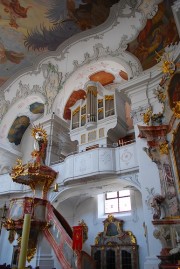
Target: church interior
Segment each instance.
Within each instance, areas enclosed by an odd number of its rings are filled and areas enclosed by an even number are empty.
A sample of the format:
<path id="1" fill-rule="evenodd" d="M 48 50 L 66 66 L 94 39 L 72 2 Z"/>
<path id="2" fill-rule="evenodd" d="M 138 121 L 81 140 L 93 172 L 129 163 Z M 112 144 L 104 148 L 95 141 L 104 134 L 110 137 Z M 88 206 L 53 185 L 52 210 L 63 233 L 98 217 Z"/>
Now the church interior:
<path id="1" fill-rule="evenodd" d="M 0 269 L 155 269 L 180 269 L 180 90 L 180 0 L 174 0 L 41 0 L 0 0 L 0 7 L 0 243 Z"/>

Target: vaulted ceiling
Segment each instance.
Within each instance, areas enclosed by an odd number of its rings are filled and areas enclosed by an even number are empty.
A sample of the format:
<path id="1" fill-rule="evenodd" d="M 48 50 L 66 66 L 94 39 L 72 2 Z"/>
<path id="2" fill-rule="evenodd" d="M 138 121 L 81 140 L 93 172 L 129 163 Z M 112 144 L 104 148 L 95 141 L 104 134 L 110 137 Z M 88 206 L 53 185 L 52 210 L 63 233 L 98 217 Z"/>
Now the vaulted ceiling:
<path id="1" fill-rule="evenodd" d="M 49 51 L 55 51 L 60 44 L 68 38 L 82 31 L 84 31 L 102 24 L 108 17 L 110 11 L 110 7 L 119 0 L 89 1 L 67 0 L 29 0 L 28 2 L 24 0 L 1 0 L 0 5 L 0 86 L 7 81 L 9 77 L 13 75 L 20 70 L 32 65 L 35 58 L 39 55 Z"/>
<path id="2" fill-rule="evenodd" d="M 50 0 L 29 0 L 28 3 L 24 0 L 0 0 L 0 88 L 5 89 L 18 75 L 23 73 L 36 62 L 44 57 L 53 53 L 59 52 L 58 48 L 73 36 L 84 33 L 88 35 L 89 31 L 102 25 L 105 30 L 107 20 L 109 25 L 114 23 L 110 19 L 110 13 L 112 18 L 112 9 L 117 3 L 121 5 L 124 11 L 128 5 L 131 11 L 128 14 L 132 19 L 140 4 L 143 10 L 143 0 Z M 143 19 L 145 22 L 144 27 L 133 25 L 133 29 L 138 32 L 127 45 L 126 51 L 137 58 L 141 64 L 143 70 L 149 69 L 157 64 L 157 53 L 162 54 L 166 46 L 179 41 L 179 36 L 173 16 L 171 8 L 174 0 L 152 0 L 158 4 L 156 12 L 148 18 Z M 127 80 L 128 76 L 125 69 L 120 62 L 115 62 L 115 59 L 95 59 L 95 61 L 89 61 L 87 66 L 86 61 L 90 55 L 88 49 L 84 55 L 85 59 L 80 64 L 72 58 L 73 53 L 71 54 L 71 61 L 77 62 L 78 70 L 71 75 L 66 85 L 66 92 L 69 97 L 62 106 L 60 99 L 56 109 L 57 114 L 62 115 L 67 121 L 70 117 L 69 112 L 69 107 L 79 98 L 79 94 L 88 79 L 99 81 L 102 85 L 106 85 L 110 83 L 120 83 Z M 44 112 L 44 106 L 42 100 L 32 96 L 31 98 L 17 105 L 16 110 L 17 115 L 11 110 L 12 115 L 11 119 L 15 117 L 8 132 L 7 138 L 9 142 L 19 146 L 24 132 L 31 122 Z M 23 83 L 20 81 L 18 86 L 12 87 L 12 91 L 16 90 L 16 100 L 20 100 L 19 96 L 20 92 L 29 91 L 31 86 Z M 70 70 L 64 70 L 63 81 L 61 81 L 60 76 L 62 69 L 62 64 L 60 64 L 61 70 L 56 70 L 54 74 L 58 76 L 58 83 L 63 84 L 66 80 L 66 73 Z M 5 106 L 10 110 L 11 104 L 14 104 L 8 88 L 6 94 Z M 54 72 L 54 65 L 48 62 L 41 67 L 50 71 Z M 2 108 L 0 120 L 5 115 L 6 111 Z M 119 41 L 120 37 L 116 37 L 116 45 Z M 44 81 L 48 78 L 44 74 Z M 46 81 L 41 87 L 44 89 Z M 98 33 L 96 38 L 101 39 Z M 128 17 L 122 13 L 122 17 Z M 86 65 L 84 69 L 84 61 Z M 65 65 L 68 63 L 68 58 Z"/>
<path id="3" fill-rule="evenodd" d="M 28 2 L 24 0 L 0 0 L 0 86 L 7 84 L 10 77 L 15 77 L 19 72 L 24 70 L 33 65 L 34 60 L 39 56 L 51 51 L 55 51 L 57 47 L 70 37 L 79 33 L 96 27 L 104 23 L 108 18 L 112 6 L 116 3 L 121 1 L 125 5 L 129 5 L 132 10 L 142 3 L 142 0 L 81 0 L 29 0 Z M 179 40 L 177 31 L 174 20 L 172 18 L 172 12 L 170 6 L 174 1 L 165 0 L 160 2 L 157 14 L 152 19 L 148 19 L 145 28 L 139 34 L 135 40 L 128 45 L 128 50 L 136 56 L 141 62 L 144 70 L 156 64 L 155 51 L 160 52 L 167 45 L 175 42 Z"/>

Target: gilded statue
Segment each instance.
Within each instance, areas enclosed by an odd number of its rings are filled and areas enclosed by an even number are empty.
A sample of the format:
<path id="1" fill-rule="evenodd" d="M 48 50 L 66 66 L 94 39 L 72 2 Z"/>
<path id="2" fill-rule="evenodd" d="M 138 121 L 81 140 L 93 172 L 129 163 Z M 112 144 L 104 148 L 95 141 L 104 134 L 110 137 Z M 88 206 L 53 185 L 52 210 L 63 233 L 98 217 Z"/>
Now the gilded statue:
<path id="1" fill-rule="evenodd" d="M 31 153 L 32 157 L 35 157 L 37 163 L 43 164 L 45 165 L 46 154 L 47 144 L 47 134 L 45 130 L 44 130 L 40 124 L 39 125 L 33 126 L 32 131 L 32 135 L 34 138 L 35 139 L 34 144 L 34 151 Z"/>

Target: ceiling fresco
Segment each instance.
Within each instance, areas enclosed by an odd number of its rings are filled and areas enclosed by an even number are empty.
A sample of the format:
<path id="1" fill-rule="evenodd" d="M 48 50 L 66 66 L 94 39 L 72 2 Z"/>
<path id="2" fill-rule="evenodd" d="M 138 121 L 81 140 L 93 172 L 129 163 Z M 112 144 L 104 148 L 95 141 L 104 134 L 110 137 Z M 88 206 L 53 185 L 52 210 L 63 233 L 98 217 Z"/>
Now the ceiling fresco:
<path id="1" fill-rule="evenodd" d="M 107 20 L 112 5 L 120 1 L 120 0 L 33 0 L 0 0 L 0 87 L 11 77 L 19 71 L 31 66 L 40 54 L 50 51 L 55 51 L 61 43 L 70 37 L 78 33 L 95 27 Z M 129 44 L 128 50 L 139 58 L 144 70 L 151 67 L 156 63 L 155 51 L 161 52 L 164 47 L 179 40 L 178 34 L 172 14 L 170 6 L 174 0 L 164 0 L 159 6 L 159 10 L 153 19 L 149 19 L 145 27 L 134 41 Z M 126 0 L 129 4 L 136 3 L 136 1 L 130 1 Z"/>
<path id="2" fill-rule="evenodd" d="M 6 82 L 10 76 L 14 75 L 18 71 L 32 65 L 35 58 L 42 53 L 49 51 L 55 51 L 60 44 L 68 38 L 80 32 L 97 26 L 103 23 L 108 18 L 111 6 L 119 1 L 117 0 L 50 0 L 52 1 L 44 0 L 0 0 L 0 82 L 0 86 Z"/>
<path id="3" fill-rule="evenodd" d="M 157 62 L 156 58 L 157 58 L 156 52 L 162 54 L 165 47 L 171 44 L 174 44 L 179 41 L 179 37 L 176 25 L 173 16 L 172 12 L 171 7 L 174 1 L 172 0 L 165 0 L 158 5 L 158 11 L 152 19 L 148 19 L 145 27 L 139 34 L 135 40 L 129 44 L 128 49 L 131 53 L 135 55 L 140 61 L 144 70 L 153 67 Z"/>

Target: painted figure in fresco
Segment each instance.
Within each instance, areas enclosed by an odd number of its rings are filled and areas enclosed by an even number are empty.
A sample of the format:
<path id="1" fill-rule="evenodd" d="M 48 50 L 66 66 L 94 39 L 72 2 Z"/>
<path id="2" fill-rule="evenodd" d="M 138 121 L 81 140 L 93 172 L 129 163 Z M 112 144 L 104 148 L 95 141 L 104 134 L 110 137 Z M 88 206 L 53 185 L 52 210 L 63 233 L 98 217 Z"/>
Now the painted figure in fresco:
<path id="1" fill-rule="evenodd" d="M 17 18 L 25 18 L 27 17 L 27 13 L 28 9 L 32 6 L 29 6 L 26 8 L 20 5 L 19 0 L 0 0 L 4 7 L 4 11 L 9 14 L 10 20 L 9 24 L 11 27 L 18 28 L 19 26 L 16 21 Z"/>
<path id="2" fill-rule="evenodd" d="M 155 56 L 156 52 L 162 53 L 165 47 L 171 44 L 179 41 L 179 38 L 174 19 L 171 19 L 172 15 L 171 6 L 174 0 L 164 0 L 158 6 L 158 10 L 156 14 L 152 19 L 148 19 L 146 25 L 143 30 L 139 34 L 136 40 L 132 41 L 129 45 L 128 50 L 136 56 L 140 61 L 142 65 L 144 70 L 149 68 L 156 64 L 156 60 Z"/>
<path id="3" fill-rule="evenodd" d="M 56 50 L 59 45 L 66 39 L 73 35 L 85 30 L 92 28 L 101 24 L 107 19 L 109 15 L 110 10 L 111 6 L 119 1 L 117 0 L 65 0 L 59 1 L 55 0 L 51 0 L 51 7 L 46 11 L 46 16 L 53 25 L 53 27 L 48 27 L 45 25 L 35 29 L 31 29 L 26 35 L 24 44 L 27 48 L 31 48 L 34 50 L 46 49 L 51 50 Z M 127 1 L 132 7 L 136 1 Z"/>
<path id="4" fill-rule="evenodd" d="M 12 62 L 13 63 L 19 64 L 24 58 L 24 54 L 23 53 L 19 53 L 14 51 L 6 50 L 3 44 L 1 42 L 0 44 L 0 64 L 3 64 L 7 62 L 8 61 Z"/>

